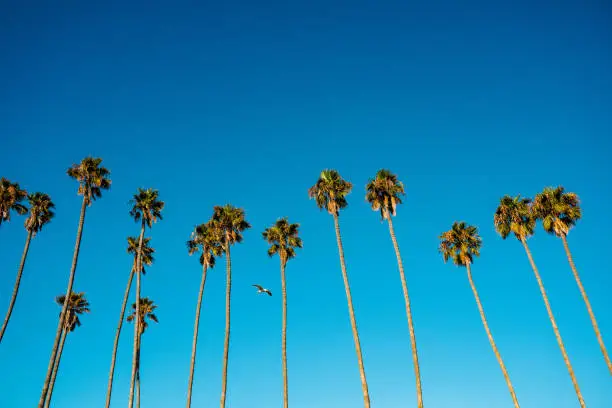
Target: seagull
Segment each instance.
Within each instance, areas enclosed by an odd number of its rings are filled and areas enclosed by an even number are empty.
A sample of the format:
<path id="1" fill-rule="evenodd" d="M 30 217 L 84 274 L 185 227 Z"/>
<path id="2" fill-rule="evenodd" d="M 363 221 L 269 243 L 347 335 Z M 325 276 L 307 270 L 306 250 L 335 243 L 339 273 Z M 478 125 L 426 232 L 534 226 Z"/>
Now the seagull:
<path id="1" fill-rule="evenodd" d="M 251 286 L 253 286 L 257 288 L 258 289 L 257 293 L 265 293 L 269 295 L 270 296 L 272 296 L 272 294 L 270 290 L 264 288 L 260 285 L 255 284 Z"/>

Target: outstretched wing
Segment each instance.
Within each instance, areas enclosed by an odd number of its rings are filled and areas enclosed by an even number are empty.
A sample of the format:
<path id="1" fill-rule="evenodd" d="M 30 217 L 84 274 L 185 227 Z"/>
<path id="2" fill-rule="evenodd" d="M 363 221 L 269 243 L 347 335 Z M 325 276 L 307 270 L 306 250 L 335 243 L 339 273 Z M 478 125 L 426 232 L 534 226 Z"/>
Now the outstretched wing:
<path id="1" fill-rule="evenodd" d="M 264 289 L 261 285 L 255 284 L 252 285 L 252 286 L 257 288 L 258 290 L 263 291 Z"/>
<path id="2" fill-rule="evenodd" d="M 268 294 L 270 296 L 272 296 L 272 294 L 270 290 L 266 289 L 263 291 Z"/>

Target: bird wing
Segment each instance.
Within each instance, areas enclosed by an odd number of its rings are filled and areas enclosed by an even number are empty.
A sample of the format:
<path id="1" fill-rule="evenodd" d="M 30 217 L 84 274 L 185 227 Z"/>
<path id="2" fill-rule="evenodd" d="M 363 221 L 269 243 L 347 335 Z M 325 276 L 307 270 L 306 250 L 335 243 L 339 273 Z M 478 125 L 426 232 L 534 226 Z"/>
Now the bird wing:
<path id="1" fill-rule="evenodd" d="M 266 289 L 263 291 L 268 294 L 270 296 L 272 296 L 272 294 L 270 290 Z"/>
<path id="2" fill-rule="evenodd" d="M 252 286 L 257 288 L 258 290 L 262 290 L 264 289 L 261 285 L 253 284 Z"/>

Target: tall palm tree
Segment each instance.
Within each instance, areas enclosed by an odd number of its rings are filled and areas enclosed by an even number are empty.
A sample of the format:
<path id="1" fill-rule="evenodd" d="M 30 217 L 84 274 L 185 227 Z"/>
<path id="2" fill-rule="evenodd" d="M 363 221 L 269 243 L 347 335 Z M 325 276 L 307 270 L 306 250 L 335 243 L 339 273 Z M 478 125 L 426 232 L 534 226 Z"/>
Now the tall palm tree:
<path id="1" fill-rule="evenodd" d="M 559 186 L 555 188 L 548 187 L 541 193 L 536 195 L 533 204 L 533 209 L 536 219 L 540 219 L 546 232 L 561 238 L 570 266 L 577 284 L 586 306 L 589 315 L 601 350 L 611 375 L 612 373 L 612 364 L 606 348 L 588 297 L 580 278 L 567 242 L 567 235 L 581 217 L 582 213 L 578 196 L 574 193 L 565 191 L 564 187 Z"/>
<path id="2" fill-rule="evenodd" d="M 120 313 L 120 318 L 118 324 L 114 341 L 111 364 L 108 383 L 106 401 L 106 408 L 110 408 L 110 405 L 116 358 L 121 330 L 125 315 L 125 311 L 127 303 L 138 261 L 138 253 L 139 241 L 138 237 L 127 237 L 128 244 L 127 253 L 133 255 L 133 261 L 131 270 L 129 276 L 127 286 L 125 291 Z M 153 255 L 155 251 L 150 245 L 151 238 L 143 238 L 142 255 L 140 270 L 142 274 L 145 274 L 145 265 L 150 266 L 154 261 Z"/>
<path id="3" fill-rule="evenodd" d="M 519 404 L 512 384 L 504 363 L 499 352 L 491 332 L 476 288 L 472 278 L 471 268 L 474 258 L 479 256 L 482 242 L 476 227 L 468 225 L 464 222 L 455 222 L 450 230 L 445 232 L 440 235 L 440 241 L 439 252 L 442 254 L 445 264 L 450 258 L 455 265 L 466 268 L 469 282 L 475 298 L 486 333 L 494 353 L 497 359 L 510 392 L 515 408 L 519 408 Z"/>
<path id="4" fill-rule="evenodd" d="M 215 264 L 215 257 L 222 254 L 219 232 L 210 226 L 208 222 L 197 226 L 192 234 L 191 239 L 187 241 L 189 256 L 201 250 L 200 261 L 202 268 L 202 275 L 196 310 L 192 348 L 186 407 L 190 408 L 191 404 L 192 390 L 195 366 L 197 344 L 199 325 L 201 307 L 208 268 L 213 268 Z"/>
<path id="5" fill-rule="evenodd" d="M 102 196 L 102 191 L 110 188 L 111 184 L 110 175 L 110 171 L 101 165 L 103 159 L 90 157 L 87 157 L 79 163 L 74 165 L 67 170 L 68 176 L 75 179 L 79 183 L 78 194 L 83 196 L 75 246 L 70 274 L 66 294 L 66 299 L 60 317 L 49 364 L 46 377 L 38 404 L 38 408 L 42 408 L 47 394 L 60 339 L 64 325 L 65 313 L 67 309 L 69 294 L 72 293 L 72 288 L 74 280 L 82 235 L 86 210 L 94 201 Z"/>
<path id="6" fill-rule="evenodd" d="M 220 407 L 224 408 L 226 399 L 228 358 L 230 335 L 230 315 L 231 285 L 231 263 L 230 248 L 233 244 L 242 242 L 242 233 L 252 226 L 246 221 L 244 210 L 228 204 L 224 206 L 215 206 L 210 224 L 210 227 L 216 230 L 219 234 L 220 240 L 226 259 L 226 319 L 224 349 L 222 372 L 222 389 L 220 401 Z"/>
<path id="7" fill-rule="evenodd" d="M 1 342 L 9 321 L 16 300 L 25 263 L 32 237 L 42 230 L 43 226 L 49 223 L 54 216 L 53 210 L 55 206 L 48 195 L 39 192 L 27 195 L 30 206 L 29 215 L 25 222 L 25 227 L 27 232 L 27 236 L 25 245 L 18 271 L 16 280 L 9 306 L 4 322 L 0 331 L 0 342 Z"/>
<path id="8" fill-rule="evenodd" d="M 18 183 L 13 183 L 3 177 L 0 180 L 0 226 L 3 221 L 10 221 L 11 210 L 15 212 L 19 215 L 24 215 L 27 211 L 27 207 L 20 203 L 27 197 L 27 192 L 21 189 Z"/>
<path id="9" fill-rule="evenodd" d="M 139 188 L 131 201 L 132 207 L 130 214 L 133 218 L 135 222 L 141 222 L 141 228 L 138 246 L 137 266 L 136 271 L 141 270 L 143 254 L 143 247 L 145 228 L 147 227 L 151 228 L 153 223 L 163 219 L 161 212 L 165 205 L 163 201 L 159 200 L 159 191 L 150 188 L 146 189 Z M 133 350 L 132 373 L 130 387 L 128 407 L 132 408 L 134 397 L 134 388 L 137 372 L 140 322 L 137 320 L 134 326 L 134 341 Z M 136 292 L 135 309 L 136 315 L 140 316 L 139 307 L 140 307 L 141 275 L 139 272 L 136 276 Z"/>
<path id="10" fill-rule="evenodd" d="M 278 253 L 280 260 L 281 279 L 282 291 L 282 356 L 283 374 L 284 408 L 288 408 L 288 387 L 287 364 L 286 342 L 287 320 L 287 303 L 286 280 L 285 272 L 287 261 L 295 257 L 296 253 L 295 248 L 302 248 L 303 244 L 302 239 L 298 236 L 299 232 L 299 224 L 291 224 L 286 217 L 278 220 L 273 226 L 266 228 L 262 234 L 263 238 L 271 245 L 268 250 L 268 255 L 271 257 Z"/>
<path id="11" fill-rule="evenodd" d="M 534 215 L 531 208 L 531 200 L 520 196 L 512 197 L 506 195 L 500 199 L 500 203 L 494 215 L 494 224 L 497 231 L 504 240 L 512 233 L 522 243 L 536 278 L 555 336 L 572 381 L 576 393 L 581 407 L 584 408 L 585 404 L 571 364 L 555 319 L 552 310 L 550 303 L 541 278 L 527 243 L 527 239 L 533 235 L 536 223 Z"/>
<path id="12" fill-rule="evenodd" d="M 80 327 L 81 325 L 79 315 L 90 312 L 89 303 L 85 297 L 85 293 L 83 292 L 78 293 L 72 292 L 68 300 L 68 308 L 66 312 L 66 316 L 59 348 L 58 354 L 54 365 L 52 377 L 49 390 L 46 397 L 45 406 L 47 408 L 50 406 L 53 391 L 66 339 L 67 334 L 74 331 L 76 327 Z M 60 296 L 56 297 L 56 303 L 62 307 L 66 299 L 65 294 Z"/>
<path id="13" fill-rule="evenodd" d="M 147 319 L 158 323 L 158 319 L 154 312 L 157 307 L 152 300 L 146 297 L 139 299 L 140 306 L 135 303 L 132 306 L 132 314 L 126 318 L 128 322 L 136 321 L 135 325 L 139 330 L 138 334 L 137 365 L 137 372 L 136 376 L 137 382 L 136 386 L 137 386 L 136 406 L 140 408 L 140 356 L 142 335 L 148 327 Z M 135 318 L 139 315 L 139 319 Z"/>
<path id="14" fill-rule="evenodd" d="M 322 171 L 316 183 L 308 191 L 309 197 L 314 200 L 319 208 L 327 210 L 333 217 L 342 273 L 348 305 L 349 316 L 352 329 L 360 374 L 364 403 L 365 408 L 370 408 L 370 401 L 368 387 L 357 326 L 345 261 L 340 231 L 339 220 L 339 212 L 348 205 L 346 197 L 350 192 L 352 188 L 352 184 L 341 177 L 339 173 L 335 170 L 326 169 Z"/>
<path id="15" fill-rule="evenodd" d="M 411 310 L 411 305 L 402 260 L 393 225 L 392 217 L 396 215 L 397 205 L 402 203 L 401 196 L 405 195 L 403 183 L 399 181 L 396 175 L 385 169 L 381 169 L 377 173 L 374 179 L 370 179 L 369 183 L 366 186 L 366 201 L 370 203 L 373 211 L 379 211 L 383 220 L 387 220 L 390 234 L 397 260 L 404 297 L 410 338 L 412 351 L 412 355 L 416 382 L 417 406 L 419 408 L 423 407 L 421 379 L 416 340 Z"/>

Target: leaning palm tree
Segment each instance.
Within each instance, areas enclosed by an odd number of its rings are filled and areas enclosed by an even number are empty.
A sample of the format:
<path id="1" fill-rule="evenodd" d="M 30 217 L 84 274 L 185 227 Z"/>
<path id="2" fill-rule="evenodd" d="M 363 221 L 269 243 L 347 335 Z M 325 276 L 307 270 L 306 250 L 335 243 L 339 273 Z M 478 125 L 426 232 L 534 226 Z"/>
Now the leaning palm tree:
<path id="1" fill-rule="evenodd" d="M 48 368 L 47 373 L 38 405 L 38 408 L 42 408 L 46 397 L 61 335 L 64 325 L 65 313 L 67 309 L 67 303 L 69 295 L 72 292 L 83 229 L 85 217 L 86 208 L 91 205 L 94 201 L 102 196 L 102 190 L 108 190 L 111 185 L 110 174 L 109 170 L 101 166 L 102 158 L 87 157 L 79 163 L 74 165 L 67 170 L 68 175 L 79 182 L 78 194 L 83 196 L 76 241 L 66 295 L 66 299 L 61 313 Z"/>
<path id="2" fill-rule="evenodd" d="M 139 239 L 136 271 L 141 271 L 143 255 L 143 247 L 145 228 L 147 227 L 151 228 L 153 223 L 163 218 L 161 212 L 165 206 L 164 202 L 159 200 L 159 194 L 157 190 L 139 188 L 137 194 L 134 195 L 131 201 L 132 207 L 130 214 L 133 218 L 135 222 L 141 222 L 141 229 Z M 134 326 L 134 341 L 133 350 L 132 373 L 130 387 L 128 407 L 132 408 L 134 397 L 134 387 L 137 373 L 138 355 L 139 330 L 139 321 L 137 320 Z M 135 308 L 136 315 L 140 315 L 139 311 L 141 286 L 141 273 L 136 273 L 136 285 Z"/>
<path id="3" fill-rule="evenodd" d="M 488 325 L 478 292 L 472 279 L 471 268 L 474 258 L 479 256 L 482 242 L 476 227 L 468 225 L 464 222 L 455 222 L 450 230 L 443 233 L 439 237 L 441 241 L 439 247 L 439 252 L 442 254 L 445 264 L 450 258 L 455 265 L 466 267 L 468 280 L 474 295 L 487 336 L 500 366 L 511 395 L 515 408 L 519 408 L 519 404 L 512 384 L 504 363 L 499 352 Z"/>
<path id="4" fill-rule="evenodd" d="M 157 307 L 152 300 L 146 297 L 139 299 L 140 306 L 135 303 L 132 306 L 132 314 L 126 318 L 128 322 L 137 321 L 135 323 L 139 330 L 138 335 L 137 363 L 136 386 L 136 406 L 140 408 L 140 356 L 142 335 L 148 326 L 147 319 L 158 323 L 158 319 L 154 312 Z M 139 315 L 139 319 L 135 318 Z"/>
<path id="5" fill-rule="evenodd" d="M 125 316 L 125 312 L 131 287 L 136 270 L 138 261 L 139 247 L 139 241 L 138 237 L 127 237 L 128 244 L 127 253 L 133 255 L 132 267 L 129 276 L 127 286 L 125 291 L 120 313 L 120 317 L 117 328 L 114 341 L 111 364 L 108 383 L 106 401 L 106 408 L 110 408 L 110 405 L 116 358 L 121 330 Z M 151 238 L 144 238 L 143 241 L 142 252 L 142 256 L 140 268 L 141 273 L 145 275 L 145 265 L 150 266 L 154 260 L 153 254 L 155 251 L 150 245 Z"/>
<path id="6" fill-rule="evenodd" d="M 553 330 L 565 363 L 567 367 L 581 407 L 584 408 L 585 404 L 571 364 L 563 342 L 547 295 L 541 278 L 527 243 L 527 240 L 534 232 L 536 222 L 531 207 L 531 200 L 520 196 L 512 197 L 507 195 L 501 198 L 500 203 L 494 215 L 494 222 L 495 228 L 504 240 L 512 234 L 522 243 L 536 278 Z"/>
<path id="7" fill-rule="evenodd" d="M 392 217 L 396 215 L 397 205 L 402 203 L 401 196 L 405 194 L 403 183 L 399 181 L 396 175 L 385 169 L 381 169 L 377 173 L 374 179 L 370 179 L 369 183 L 366 186 L 366 201 L 370 203 L 373 211 L 380 211 L 382 220 L 387 220 L 391 237 L 397 260 L 404 297 L 410 338 L 412 351 L 412 355 L 416 382 L 417 406 L 419 408 L 423 407 L 421 379 L 416 340 L 407 285 L 399 247 L 397 242 L 393 225 Z"/>
<path id="8" fill-rule="evenodd" d="M 245 210 L 229 205 L 223 206 L 215 206 L 210 223 L 210 227 L 214 229 L 219 235 L 221 245 L 226 257 L 226 319 L 222 375 L 222 388 L 220 402 L 220 407 L 224 408 L 226 399 L 228 358 L 229 352 L 230 330 L 230 311 L 231 289 L 231 263 L 230 248 L 233 244 L 242 242 L 242 233 L 252 226 L 245 220 Z"/>
<path id="9" fill-rule="evenodd" d="M 308 191 L 309 197 L 314 200 L 319 208 L 327 210 L 333 217 L 342 273 L 348 305 L 348 309 L 358 362 L 364 401 L 364 407 L 370 408 L 370 400 L 359 337 L 350 288 L 346 267 L 340 231 L 339 220 L 339 212 L 348 205 L 346 197 L 350 192 L 352 188 L 352 184 L 342 178 L 336 170 L 331 170 L 327 169 L 322 171 L 318 180 Z"/>
<path id="10" fill-rule="evenodd" d="M 30 204 L 30 214 L 25 223 L 25 228 L 27 232 L 27 236 L 25 245 L 18 271 L 16 280 L 9 306 L 4 322 L 0 331 L 0 342 L 1 342 L 5 331 L 12 313 L 13 308 L 16 300 L 25 263 L 32 237 L 42 230 L 43 226 L 49 223 L 54 216 L 53 210 L 55 206 L 48 195 L 39 192 L 28 195 L 28 200 Z"/>
<path id="11" fill-rule="evenodd" d="M 89 303 L 85 297 L 85 293 L 82 292 L 78 293 L 72 292 L 68 300 L 68 307 L 67 311 L 58 353 L 54 366 L 50 387 L 48 391 L 45 403 L 46 408 L 50 406 L 55 383 L 66 339 L 67 334 L 74 331 L 76 327 L 80 327 L 81 325 L 79 315 L 90 312 Z M 56 297 L 56 303 L 61 306 L 63 305 L 66 299 L 65 294 L 60 296 Z"/>
<path id="12" fill-rule="evenodd" d="M 11 210 L 15 212 L 19 215 L 24 215 L 27 211 L 27 207 L 20 203 L 27 197 L 27 192 L 21 189 L 18 183 L 13 183 L 3 177 L 0 180 L 0 226 L 3 221 L 10 221 Z"/>
<path id="13" fill-rule="evenodd" d="M 572 257 L 567 240 L 567 235 L 581 217 L 581 209 L 579 199 L 576 193 L 566 192 L 561 185 L 556 188 L 546 187 L 542 193 L 536 195 L 533 204 L 533 209 L 536 219 L 540 219 L 546 232 L 561 238 L 570 266 L 579 289 L 584 301 L 589 315 L 601 350 L 611 375 L 612 373 L 612 364 L 606 348 L 588 297 L 582 283 Z"/>
<path id="14" fill-rule="evenodd" d="M 187 241 L 187 245 L 189 256 L 201 250 L 200 261 L 202 268 L 202 276 L 200 285 L 195 318 L 189 379 L 188 381 L 187 408 L 191 407 L 192 388 L 194 375 L 199 325 L 201 307 L 208 268 L 213 268 L 215 264 L 215 257 L 222 254 L 219 232 L 211 227 L 209 223 L 198 225 L 192 234 L 191 239 Z"/>
<path id="15" fill-rule="evenodd" d="M 282 291 L 282 356 L 283 374 L 284 408 L 288 408 L 288 387 L 287 364 L 286 342 L 287 320 L 287 303 L 286 280 L 285 272 L 287 261 L 295 257 L 296 253 L 295 248 L 302 248 L 303 244 L 302 239 L 298 236 L 299 230 L 299 224 L 290 224 L 286 217 L 276 221 L 273 226 L 266 228 L 262 234 L 263 238 L 271 245 L 268 250 L 268 255 L 271 257 L 278 253 L 280 260 L 281 279 Z"/>

